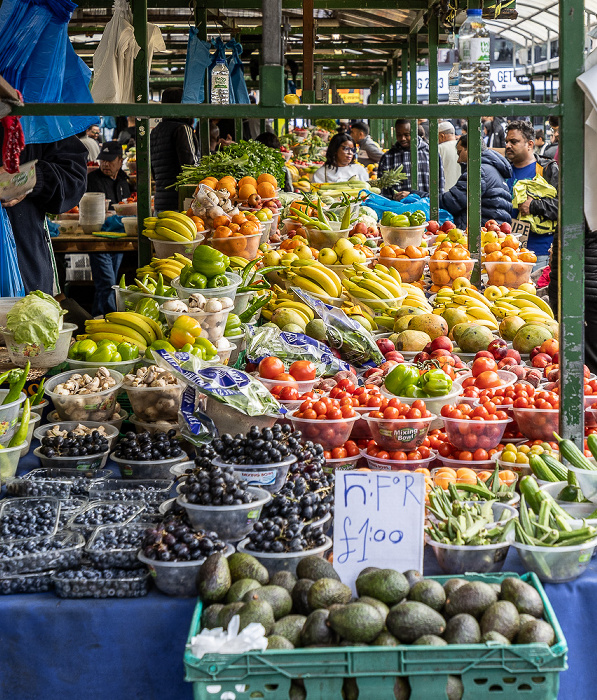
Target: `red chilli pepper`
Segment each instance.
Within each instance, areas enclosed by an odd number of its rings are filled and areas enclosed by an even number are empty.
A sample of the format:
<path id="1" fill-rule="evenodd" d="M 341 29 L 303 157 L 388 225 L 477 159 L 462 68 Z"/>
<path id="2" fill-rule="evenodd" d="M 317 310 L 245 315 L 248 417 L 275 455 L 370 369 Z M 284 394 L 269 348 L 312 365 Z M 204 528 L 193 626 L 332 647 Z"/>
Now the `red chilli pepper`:
<path id="1" fill-rule="evenodd" d="M 20 117 L 12 115 L 8 115 L 0 120 L 3 126 L 4 132 L 2 151 L 3 166 L 7 173 L 12 174 L 16 173 L 20 171 L 20 155 L 25 146 L 25 142 L 23 130 L 20 121 Z M 18 93 L 20 99 L 22 102 L 22 95 Z"/>

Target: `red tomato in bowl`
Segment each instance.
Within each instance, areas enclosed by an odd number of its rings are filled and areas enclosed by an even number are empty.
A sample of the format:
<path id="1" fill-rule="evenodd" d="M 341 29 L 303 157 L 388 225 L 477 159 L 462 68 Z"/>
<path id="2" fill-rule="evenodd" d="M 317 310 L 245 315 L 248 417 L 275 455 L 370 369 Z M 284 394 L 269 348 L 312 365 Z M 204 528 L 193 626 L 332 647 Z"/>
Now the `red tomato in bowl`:
<path id="1" fill-rule="evenodd" d="M 486 389 L 496 387 L 501 385 L 501 380 L 498 374 L 494 371 L 488 370 L 489 371 L 484 371 L 479 374 L 478 375 L 475 380 L 475 384 L 478 388 L 482 389 Z"/>
<path id="2" fill-rule="evenodd" d="M 275 379 L 279 375 L 285 372 L 284 364 L 278 357 L 267 357 L 260 362 L 258 368 L 259 376 L 268 379 Z"/>
<path id="3" fill-rule="evenodd" d="M 317 369 L 314 363 L 310 361 L 296 361 L 289 367 L 289 372 L 297 381 L 306 381 L 315 379 Z"/>

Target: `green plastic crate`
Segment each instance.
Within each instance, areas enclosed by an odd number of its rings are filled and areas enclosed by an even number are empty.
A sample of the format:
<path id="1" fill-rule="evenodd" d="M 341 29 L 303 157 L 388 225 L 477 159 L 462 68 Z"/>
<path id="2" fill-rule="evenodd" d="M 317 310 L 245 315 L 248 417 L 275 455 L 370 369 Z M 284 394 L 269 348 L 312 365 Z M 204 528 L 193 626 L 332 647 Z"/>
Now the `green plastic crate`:
<path id="1" fill-rule="evenodd" d="M 249 652 L 238 655 L 209 654 L 199 660 L 189 652 L 190 639 L 199 633 L 202 604 L 199 600 L 194 613 L 184 658 L 185 680 L 193 682 L 194 700 L 283 700 L 288 699 L 291 681 L 298 678 L 304 682 L 307 700 L 341 700 L 344 678 L 355 678 L 359 689 L 359 698 L 366 700 L 395 700 L 393 689 L 396 676 L 408 677 L 411 688 L 410 700 L 448 700 L 445 690 L 448 675 L 460 676 L 464 686 L 463 700 L 512 700 L 515 696 L 525 700 L 557 700 L 559 685 L 559 673 L 567 669 L 567 644 L 552 607 L 536 574 L 501 573 L 497 574 L 469 574 L 458 578 L 499 584 L 506 577 L 521 578 L 539 591 L 545 607 L 545 618 L 555 629 L 556 643 L 551 647 L 541 644 L 503 646 L 493 645 L 457 645 L 433 648 L 404 645 L 392 648 L 375 647 L 337 647 L 283 651 Z M 430 577 L 442 584 L 453 576 Z"/>

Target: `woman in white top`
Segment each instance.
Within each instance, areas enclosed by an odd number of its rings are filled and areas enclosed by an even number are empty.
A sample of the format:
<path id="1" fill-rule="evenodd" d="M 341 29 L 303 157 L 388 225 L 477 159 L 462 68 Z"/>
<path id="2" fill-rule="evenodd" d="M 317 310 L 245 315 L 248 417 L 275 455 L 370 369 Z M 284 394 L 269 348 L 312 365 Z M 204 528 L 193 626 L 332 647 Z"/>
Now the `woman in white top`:
<path id="1" fill-rule="evenodd" d="M 353 163 L 355 153 L 354 144 L 351 138 L 348 134 L 337 134 L 331 139 L 326 152 L 326 163 L 316 171 L 313 176 L 313 182 L 319 183 L 328 182 L 345 182 L 356 176 L 360 180 L 364 182 L 368 181 L 369 177 L 365 168 L 361 165 Z"/>

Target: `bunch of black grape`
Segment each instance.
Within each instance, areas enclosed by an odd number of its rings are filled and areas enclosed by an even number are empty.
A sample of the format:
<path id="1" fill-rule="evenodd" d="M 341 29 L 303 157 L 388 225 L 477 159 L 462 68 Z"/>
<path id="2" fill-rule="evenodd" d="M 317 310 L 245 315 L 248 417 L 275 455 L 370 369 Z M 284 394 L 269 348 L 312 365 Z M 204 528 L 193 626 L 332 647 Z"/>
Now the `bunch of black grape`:
<path id="1" fill-rule="evenodd" d="M 142 432 L 137 434 L 130 431 L 126 433 L 125 437 L 121 439 L 116 448 L 115 453 L 116 457 L 133 461 L 158 461 L 178 457 L 183 454 L 183 452 L 179 442 L 176 438 L 176 431 L 173 428 L 166 433 L 161 431 L 157 431 L 152 435 L 147 431 Z"/>
<path id="2" fill-rule="evenodd" d="M 172 517 L 165 520 L 159 528 L 148 529 L 142 543 L 142 552 L 148 559 L 160 561 L 191 561 L 202 560 L 214 553 L 224 551 L 227 547 L 226 543 L 220 540 L 216 532 L 199 531 L 195 532 L 189 526 L 176 517 Z"/>
<path id="3" fill-rule="evenodd" d="M 246 545 L 246 549 L 250 551 L 277 553 L 301 552 L 325 545 L 327 540 L 323 532 L 323 526 L 315 524 L 305 525 L 295 513 L 287 519 L 279 516 L 258 521 L 249 535 L 249 541 Z"/>
<path id="4" fill-rule="evenodd" d="M 257 499 L 248 489 L 248 482 L 240 479 L 235 475 L 233 466 L 225 466 L 219 467 L 210 463 L 205 467 L 199 467 L 186 477 L 179 487 L 180 492 L 185 495 L 187 501 L 192 504 L 201 505 L 226 506 L 247 504 Z"/>

